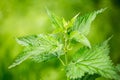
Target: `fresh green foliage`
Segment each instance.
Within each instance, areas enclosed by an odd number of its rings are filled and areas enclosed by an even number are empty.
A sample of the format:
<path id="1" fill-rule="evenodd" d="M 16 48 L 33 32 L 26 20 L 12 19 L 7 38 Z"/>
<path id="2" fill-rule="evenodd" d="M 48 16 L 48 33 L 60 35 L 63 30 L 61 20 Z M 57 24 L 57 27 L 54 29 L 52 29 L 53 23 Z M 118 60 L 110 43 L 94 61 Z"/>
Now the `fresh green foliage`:
<path id="1" fill-rule="evenodd" d="M 118 71 L 119 73 L 120 71 L 120 65 L 119 63 L 116 67 L 116 68 Z"/>
<path id="2" fill-rule="evenodd" d="M 76 30 L 77 30 L 81 33 L 85 35 L 89 35 L 88 34 L 90 30 L 90 26 L 93 20 L 95 19 L 96 15 L 104 11 L 106 8 L 104 9 L 100 9 L 100 10 L 89 13 L 86 14 L 82 16 L 78 17 L 77 18 L 74 24 L 73 25 L 73 29 Z"/>
<path id="3" fill-rule="evenodd" d="M 11 68 L 12 68 L 18 65 L 27 59 L 30 59 L 36 62 L 42 62 L 48 60 L 52 58 L 58 58 L 64 67 L 66 72 L 67 80 L 94 80 L 98 77 L 103 77 L 111 79 L 115 79 L 118 80 L 120 77 L 117 72 L 118 67 L 117 66 L 117 70 L 110 59 L 109 54 L 109 49 L 108 42 L 110 39 L 110 38 L 102 43 L 97 45 L 91 46 L 90 41 L 87 39 L 86 34 L 87 36 L 90 30 L 90 26 L 93 20 L 95 19 L 96 15 L 104 11 L 106 9 L 102 9 L 97 11 L 96 11 L 83 15 L 82 16 L 78 14 L 69 21 L 68 22 L 63 18 L 58 17 L 53 14 L 49 11 L 47 9 L 48 14 L 54 28 L 53 27 L 54 31 L 53 30 L 52 34 L 42 34 L 29 36 L 17 38 L 17 42 L 21 45 L 24 46 L 24 50 L 23 51 L 17 58 L 13 64 L 8 67 Z M 71 44 L 76 44 L 76 43 L 72 43 L 73 40 L 77 42 L 78 43 L 80 43 L 84 46 L 81 48 L 80 46 L 80 49 L 76 52 L 75 53 L 72 47 L 76 48 Z M 72 58 L 69 62 L 68 60 L 68 57 L 70 50 L 73 52 Z M 64 56 L 64 57 L 66 59 L 60 58 Z"/>
<path id="4" fill-rule="evenodd" d="M 63 44 L 59 43 L 56 39 L 55 36 L 50 34 L 50 35 L 41 34 L 39 35 L 30 36 L 19 38 L 17 40 L 18 43 L 24 46 L 26 46 L 25 49 L 20 56 L 18 56 L 14 63 L 8 68 L 11 68 L 17 65 L 18 65 L 27 59 L 30 58 L 35 61 L 40 62 L 44 61 L 51 58 L 52 57 L 54 57 L 59 56 L 63 54 L 62 49 Z"/>
<path id="5" fill-rule="evenodd" d="M 82 34 L 77 31 L 73 31 L 72 33 L 71 31 L 70 38 L 71 39 L 73 39 L 83 44 L 84 45 L 89 47 L 90 49 L 91 47 L 89 40 Z"/>
<path id="6" fill-rule="evenodd" d="M 89 75 L 90 74 L 85 74 L 86 76 L 81 77 L 83 78 L 71 79 L 72 80 L 94 80 L 99 77 L 101 77 L 97 74 Z"/>
<path id="7" fill-rule="evenodd" d="M 98 74 L 104 77 L 112 79 L 117 79 L 118 77 L 117 72 L 116 74 L 115 68 L 114 68 L 109 56 L 108 57 L 109 49 L 109 48 L 107 44 L 108 42 L 108 40 L 106 41 L 101 44 L 93 46 L 92 49 L 89 49 L 85 47 L 81 48 L 80 49 L 75 55 L 73 58 L 73 59 L 67 67 L 67 76 L 73 79 L 80 78 L 84 76 L 85 74 L 86 73 L 91 74 L 91 75 L 96 73 L 97 74 Z"/>

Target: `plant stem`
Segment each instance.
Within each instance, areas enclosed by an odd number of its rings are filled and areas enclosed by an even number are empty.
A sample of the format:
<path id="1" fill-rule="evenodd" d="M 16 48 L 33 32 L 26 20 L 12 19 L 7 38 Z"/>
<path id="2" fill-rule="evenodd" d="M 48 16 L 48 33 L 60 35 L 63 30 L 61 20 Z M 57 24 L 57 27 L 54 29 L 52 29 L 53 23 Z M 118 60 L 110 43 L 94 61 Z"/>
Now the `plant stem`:
<path id="1" fill-rule="evenodd" d="M 66 66 L 68 61 L 67 56 L 67 51 L 65 54 L 65 60 Z"/>
<path id="2" fill-rule="evenodd" d="M 65 65 L 65 64 L 61 58 L 59 56 L 58 58 L 62 64 L 64 67 Z"/>
<path id="3" fill-rule="evenodd" d="M 65 59 L 65 66 L 69 65 L 68 64 L 68 47 L 69 41 L 67 29 L 66 27 L 65 30 L 63 34 L 64 36 L 64 49 L 65 57 L 64 55 Z M 70 80 L 69 77 L 66 76 L 67 80 Z"/>
<path id="4" fill-rule="evenodd" d="M 68 52 L 67 48 L 68 42 L 67 34 L 67 30 L 65 30 L 64 35 L 64 48 L 65 56 L 65 60 L 66 66 L 68 61 L 67 54 L 67 50 Z"/>

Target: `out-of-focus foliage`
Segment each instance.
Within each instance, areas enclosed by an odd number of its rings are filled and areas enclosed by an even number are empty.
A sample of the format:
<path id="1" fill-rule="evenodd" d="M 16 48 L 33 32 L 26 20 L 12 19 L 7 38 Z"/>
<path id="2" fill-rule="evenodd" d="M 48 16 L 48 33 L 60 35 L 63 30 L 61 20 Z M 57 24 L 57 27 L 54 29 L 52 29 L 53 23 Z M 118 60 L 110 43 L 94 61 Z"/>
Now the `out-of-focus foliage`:
<path id="1" fill-rule="evenodd" d="M 120 22 L 120 15 L 119 17 L 120 11 L 120 1 L 118 0 L 68 0 L 1 0 L 0 3 L 0 80 L 40 80 L 38 79 L 45 80 L 63 80 L 65 79 L 63 75 L 64 73 L 59 66 L 60 65 L 59 61 L 55 61 L 58 63 L 54 65 L 54 59 L 48 62 L 41 63 L 39 64 L 32 62 L 26 61 L 19 66 L 13 69 L 9 70 L 8 71 L 8 67 L 13 60 L 16 56 L 21 51 L 22 47 L 21 47 L 17 44 L 16 43 L 15 38 L 20 36 L 34 34 L 38 34 L 44 32 L 48 33 L 52 31 L 50 23 L 49 18 L 45 9 L 46 6 L 49 10 L 50 10 L 56 14 L 57 14 L 66 18 L 66 20 L 70 19 L 73 16 L 79 12 L 81 12 L 80 15 L 91 11 L 106 7 L 108 8 L 103 14 L 98 16 L 92 24 L 91 31 L 89 35 L 88 34 L 89 39 L 92 43 L 92 45 L 96 43 L 100 42 L 104 40 L 109 36 L 114 35 L 114 36 L 110 42 L 111 49 L 111 53 L 110 54 L 112 59 L 115 64 L 120 62 L 120 51 L 119 53 L 120 46 L 119 48 L 120 42 L 120 25 L 119 20 Z M 107 80 L 103 78 L 99 79 L 97 80 Z M 77 44 L 76 47 L 77 49 Z"/>

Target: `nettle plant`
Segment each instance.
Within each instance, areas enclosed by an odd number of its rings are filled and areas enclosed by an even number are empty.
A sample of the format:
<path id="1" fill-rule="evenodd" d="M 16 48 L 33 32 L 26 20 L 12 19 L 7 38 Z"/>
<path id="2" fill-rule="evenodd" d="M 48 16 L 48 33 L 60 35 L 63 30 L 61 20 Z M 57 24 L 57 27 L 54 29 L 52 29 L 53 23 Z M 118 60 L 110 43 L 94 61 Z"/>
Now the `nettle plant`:
<path id="1" fill-rule="evenodd" d="M 118 74 L 118 68 L 115 67 L 110 59 L 109 54 L 109 47 L 108 42 L 110 39 L 110 38 L 103 42 L 99 44 L 91 46 L 90 42 L 89 41 L 86 36 L 87 36 L 90 30 L 90 26 L 92 22 L 98 14 L 104 11 L 106 9 L 100 9 L 100 10 L 85 14 L 86 15 L 80 15 L 78 14 L 69 21 L 68 22 L 63 18 L 61 18 L 48 11 L 48 14 L 54 27 L 54 31 L 50 34 L 44 34 L 34 35 L 17 38 L 17 43 L 25 47 L 23 51 L 17 58 L 13 64 L 9 66 L 9 69 L 15 67 L 15 66 L 20 64 L 27 59 L 32 59 L 32 61 L 38 62 L 42 62 L 48 60 L 52 58 L 58 58 L 64 67 L 64 69 L 66 73 L 67 80 L 94 80 L 99 77 L 101 77 L 101 76 L 109 79 L 113 79 L 117 80 L 120 79 L 120 77 Z M 73 50 L 77 47 L 74 45 L 78 45 L 76 44 L 80 43 L 84 46 L 83 47 L 79 46 L 76 46 L 80 48 L 77 50 Z M 70 51 L 72 54 L 69 54 Z"/>

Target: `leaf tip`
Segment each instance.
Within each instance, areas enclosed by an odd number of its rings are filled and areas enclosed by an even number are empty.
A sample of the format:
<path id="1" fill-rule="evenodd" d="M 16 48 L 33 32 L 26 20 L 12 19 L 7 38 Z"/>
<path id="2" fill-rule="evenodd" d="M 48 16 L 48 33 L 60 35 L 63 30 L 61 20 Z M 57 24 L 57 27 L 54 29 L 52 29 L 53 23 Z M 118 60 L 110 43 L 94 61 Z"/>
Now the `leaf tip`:
<path id="1" fill-rule="evenodd" d="M 11 65 L 7 68 L 10 69 L 14 67 L 16 66 Z"/>
<path id="2" fill-rule="evenodd" d="M 76 19 L 80 14 L 80 12 L 76 14 L 73 18 L 74 19 Z"/>
<path id="3" fill-rule="evenodd" d="M 26 46 L 29 45 L 20 38 L 16 38 L 16 42 L 19 44 L 23 46 Z"/>
<path id="4" fill-rule="evenodd" d="M 98 9 L 97 14 L 98 14 L 103 12 L 108 8 L 103 8 L 99 10 Z"/>
<path id="5" fill-rule="evenodd" d="M 91 45 L 89 43 L 88 48 L 91 49 Z"/>
<path id="6" fill-rule="evenodd" d="M 46 6 L 45 10 L 46 8 L 46 12 L 49 17 L 50 18 L 53 14 Z"/>
<path id="7" fill-rule="evenodd" d="M 16 63 L 15 62 L 11 64 L 8 68 L 9 69 L 10 69 L 20 64 L 22 62 Z"/>
<path id="8" fill-rule="evenodd" d="M 106 40 L 105 41 L 104 43 L 107 43 L 112 39 L 113 35 L 111 36 Z"/>

